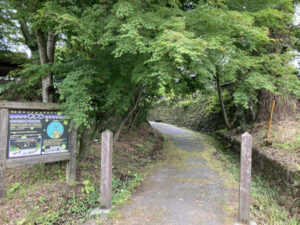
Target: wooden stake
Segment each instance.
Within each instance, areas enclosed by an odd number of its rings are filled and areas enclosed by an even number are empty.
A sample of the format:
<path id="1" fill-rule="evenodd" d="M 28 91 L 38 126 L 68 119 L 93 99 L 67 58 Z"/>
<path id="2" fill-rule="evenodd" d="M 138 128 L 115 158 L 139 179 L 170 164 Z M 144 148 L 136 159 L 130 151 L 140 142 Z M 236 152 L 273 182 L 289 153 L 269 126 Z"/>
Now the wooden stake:
<path id="1" fill-rule="evenodd" d="M 6 183 L 6 162 L 8 146 L 7 147 L 8 137 L 8 127 L 9 111 L 6 109 L 0 109 L 0 199 L 4 198 L 6 193 L 5 187 Z"/>
<path id="2" fill-rule="evenodd" d="M 250 196 L 251 174 L 252 151 L 253 138 L 250 134 L 246 132 L 242 135 L 241 146 L 241 156 L 240 185 L 239 206 L 239 213 L 238 222 L 244 224 L 249 225 L 250 223 Z"/>
<path id="3" fill-rule="evenodd" d="M 100 200 L 101 208 L 108 209 L 110 209 L 112 204 L 112 171 L 113 141 L 113 133 L 108 130 L 102 133 L 101 159 L 101 189 Z"/>
<path id="4" fill-rule="evenodd" d="M 73 185 L 76 181 L 76 156 L 77 138 L 77 130 L 73 127 L 70 133 L 69 138 L 69 145 L 70 159 L 71 160 L 67 161 L 66 174 L 66 180 L 69 185 Z"/>

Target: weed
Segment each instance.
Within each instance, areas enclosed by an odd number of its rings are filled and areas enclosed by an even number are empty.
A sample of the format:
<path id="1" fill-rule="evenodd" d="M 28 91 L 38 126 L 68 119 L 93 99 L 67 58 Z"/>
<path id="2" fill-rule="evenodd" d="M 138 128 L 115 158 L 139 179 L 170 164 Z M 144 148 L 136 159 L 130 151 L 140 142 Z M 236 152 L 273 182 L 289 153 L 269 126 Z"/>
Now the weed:
<path id="1" fill-rule="evenodd" d="M 92 185 L 89 179 L 85 180 L 81 183 L 84 185 L 82 191 L 83 192 L 87 194 L 91 194 L 90 193 L 95 191 L 95 189 L 94 185 Z"/>
<path id="2" fill-rule="evenodd" d="M 9 189 L 7 193 L 9 195 L 13 193 L 18 189 L 20 189 L 18 188 L 22 185 L 18 182 L 17 182 L 13 184 Z"/>
<path id="3" fill-rule="evenodd" d="M 40 203 L 44 203 L 46 199 L 46 197 L 44 196 L 42 196 L 38 198 L 38 200 Z"/>
<path id="4" fill-rule="evenodd" d="M 141 144 L 135 144 L 137 147 L 142 148 L 144 146 Z"/>
<path id="5" fill-rule="evenodd" d="M 18 220 L 17 223 L 17 225 L 21 225 L 25 224 L 26 220 L 27 219 L 21 219 L 23 220 Z"/>

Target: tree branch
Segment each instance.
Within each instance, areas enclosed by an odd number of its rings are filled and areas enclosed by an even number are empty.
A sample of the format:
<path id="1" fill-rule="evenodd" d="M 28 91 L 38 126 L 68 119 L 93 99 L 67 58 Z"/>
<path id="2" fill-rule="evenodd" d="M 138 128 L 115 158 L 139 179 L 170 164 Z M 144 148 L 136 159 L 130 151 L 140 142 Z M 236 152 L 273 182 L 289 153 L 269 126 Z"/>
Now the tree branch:
<path id="1" fill-rule="evenodd" d="M 20 28 L 25 41 L 25 43 L 29 48 L 32 52 L 36 51 L 37 49 L 38 48 L 34 39 L 34 37 L 30 31 L 25 20 L 22 18 L 18 20 L 19 24 L 20 24 Z"/>

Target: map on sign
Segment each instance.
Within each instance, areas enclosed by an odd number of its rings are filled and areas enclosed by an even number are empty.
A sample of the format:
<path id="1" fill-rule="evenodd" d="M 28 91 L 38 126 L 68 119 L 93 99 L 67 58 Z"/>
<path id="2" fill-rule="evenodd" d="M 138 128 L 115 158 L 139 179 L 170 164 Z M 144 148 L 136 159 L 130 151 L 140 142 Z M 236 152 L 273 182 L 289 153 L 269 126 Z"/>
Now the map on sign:
<path id="1" fill-rule="evenodd" d="M 8 156 L 8 158 L 30 156 L 46 154 L 59 153 L 68 151 L 69 139 L 68 128 L 68 122 L 65 117 L 61 112 L 53 111 L 42 111 L 20 110 L 10 110 L 9 115 Z"/>

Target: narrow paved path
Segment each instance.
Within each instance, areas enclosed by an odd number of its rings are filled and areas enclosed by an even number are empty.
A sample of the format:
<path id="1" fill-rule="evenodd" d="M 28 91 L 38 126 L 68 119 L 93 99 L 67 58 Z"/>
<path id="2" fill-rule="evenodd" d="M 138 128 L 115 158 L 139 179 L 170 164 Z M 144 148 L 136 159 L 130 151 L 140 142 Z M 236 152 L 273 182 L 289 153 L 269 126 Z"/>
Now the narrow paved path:
<path id="1" fill-rule="evenodd" d="M 232 195 L 234 195 L 224 180 L 228 179 L 220 169 L 216 169 L 218 160 L 214 158 L 213 153 L 214 149 L 204 142 L 198 133 L 183 129 L 170 125 L 162 123 L 151 122 L 152 126 L 166 136 L 168 140 L 164 147 L 167 152 L 167 156 L 166 163 L 159 167 L 154 172 L 146 181 L 138 192 L 132 196 L 131 201 L 119 209 L 119 214 L 118 218 L 108 224 L 135 225 L 205 225 L 210 225 L 233 224 L 235 215 L 236 205 L 232 199 Z"/>

